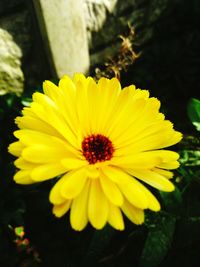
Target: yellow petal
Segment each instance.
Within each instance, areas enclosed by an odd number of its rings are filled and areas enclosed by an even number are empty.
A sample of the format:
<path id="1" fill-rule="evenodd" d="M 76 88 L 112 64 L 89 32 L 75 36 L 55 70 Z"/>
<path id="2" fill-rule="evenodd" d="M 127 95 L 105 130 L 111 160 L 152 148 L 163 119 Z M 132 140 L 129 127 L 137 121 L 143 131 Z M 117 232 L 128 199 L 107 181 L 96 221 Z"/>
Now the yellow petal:
<path id="1" fill-rule="evenodd" d="M 108 218 L 108 222 L 111 226 L 117 230 L 124 230 L 124 223 L 122 214 L 119 208 L 111 203 L 110 201 L 109 203 L 109 209 Z"/>
<path id="2" fill-rule="evenodd" d="M 144 108 L 146 101 L 143 99 L 139 99 L 135 100 L 130 97 L 129 96 L 129 89 L 125 90 L 127 91 L 121 91 L 119 98 L 115 105 L 108 121 L 108 129 L 107 134 L 113 141 L 117 143 L 120 138 L 125 134 L 123 133 L 130 134 L 129 128 L 140 115 Z"/>
<path id="3" fill-rule="evenodd" d="M 174 190 L 175 188 L 172 182 L 171 182 L 163 176 L 153 171 L 149 170 L 130 170 L 129 168 L 128 172 L 135 177 L 156 188 L 162 191 L 170 192 Z"/>
<path id="4" fill-rule="evenodd" d="M 74 230 L 80 231 L 84 229 L 88 222 L 88 202 L 89 190 L 90 184 L 88 180 L 87 182 L 81 193 L 73 200 L 70 212 L 70 221 L 71 225 Z"/>
<path id="5" fill-rule="evenodd" d="M 83 189 L 87 180 L 86 172 L 82 169 L 80 170 L 70 172 L 63 176 L 63 179 L 65 179 L 61 187 L 61 194 L 64 198 L 71 199 L 72 199 L 78 196 Z"/>
<path id="6" fill-rule="evenodd" d="M 158 201 L 154 195 L 144 186 L 140 183 L 138 181 L 138 183 L 141 187 L 141 188 L 145 194 L 147 198 L 148 204 L 148 208 L 152 210 L 157 212 L 158 211 L 160 210 L 160 205 Z"/>
<path id="7" fill-rule="evenodd" d="M 121 91 L 121 86 L 118 80 L 119 79 L 113 78 L 110 80 L 105 78 L 101 78 L 98 82 L 98 89 L 97 91 L 99 95 L 97 95 L 95 103 L 96 108 L 95 109 L 97 113 L 97 117 L 96 130 L 97 132 L 101 131 L 103 134 L 107 132 L 110 126 L 109 119 L 111 116 L 113 119 L 113 109 L 116 103 Z"/>
<path id="8" fill-rule="evenodd" d="M 98 93 L 98 90 L 96 82 L 92 79 L 91 79 L 88 84 L 87 92 L 88 104 L 89 119 L 90 131 L 94 133 L 97 132 L 97 123 L 99 115 L 99 111 L 97 109 L 97 103 L 99 100 L 99 98 L 97 102 Z"/>
<path id="9" fill-rule="evenodd" d="M 126 184 L 120 184 L 118 185 L 121 191 L 126 198 L 130 203 L 138 208 L 143 209 L 149 208 L 148 207 L 148 199 L 145 193 L 144 192 L 135 180 L 130 177 L 130 181 Z"/>
<path id="10" fill-rule="evenodd" d="M 67 151 L 64 149 L 57 148 L 39 144 L 37 145 L 33 145 L 28 147 L 24 149 L 22 153 L 22 157 L 26 160 L 30 162 L 42 164 L 44 163 L 55 162 L 60 162 L 62 158 L 66 157 Z"/>
<path id="11" fill-rule="evenodd" d="M 14 164 L 17 168 L 25 170 L 30 170 L 38 166 L 37 164 L 32 163 L 25 160 L 21 157 L 18 158 L 18 159 L 14 161 Z"/>
<path id="12" fill-rule="evenodd" d="M 30 174 L 32 179 L 35 181 L 44 181 L 53 178 L 66 172 L 68 170 L 60 164 L 58 163 L 54 163 L 56 164 L 44 164 L 34 168 L 33 169 Z"/>
<path id="13" fill-rule="evenodd" d="M 160 131 L 154 134 L 152 134 L 143 138 L 138 137 L 140 138 L 138 140 L 134 139 L 132 139 L 130 144 L 127 144 L 123 147 L 121 148 L 120 146 L 120 152 L 124 154 L 128 153 L 129 155 L 130 151 L 133 153 L 134 153 L 142 151 L 146 151 L 163 148 L 164 147 L 163 142 L 172 132 L 172 129 L 168 129 L 170 130 L 166 130 Z"/>
<path id="14" fill-rule="evenodd" d="M 46 144 L 52 146 L 52 142 L 54 146 L 57 146 L 62 147 L 63 143 L 62 140 L 57 139 L 50 135 L 39 132 L 34 130 L 26 129 L 20 129 L 22 130 L 17 130 L 13 133 L 15 137 L 19 139 L 23 144 L 27 146 L 35 144 Z"/>
<path id="15" fill-rule="evenodd" d="M 70 127 L 67 123 L 65 119 L 60 116 L 59 115 L 58 113 L 54 111 L 50 112 L 52 110 L 46 112 L 50 113 L 49 114 L 49 119 L 51 119 L 51 123 L 54 127 L 66 140 L 66 141 L 74 147 L 77 148 L 77 137 L 74 133 Z"/>
<path id="16" fill-rule="evenodd" d="M 94 119 L 94 113 L 92 106 L 94 105 L 89 102 L 90 101 L 88 97 L 88 87 L 91 87 L 95 89 L 96 85 L 95 81 L 90 77 L 86 78 L 88 79 L 82 78 L 84 79 L 80 78 L 76 83 L 76 102 L 77 114 L 79 122 L 78 128 L 82 129 L 81 130 L 82 136 L 83 137 L 87 136 L 93 133 L 92 128 L 95 124 Z"/>
<path id="17" fill-rule="evenodd" d="M 24 107 L 22 110 L 22 115 L 25 116 L 35 116 L 35 114 L 31 108 L 32 107 Z"/>
<path id="18" fill-rule="evenodd" d="M 77 119 L 76 112 L 74 112 L 75 102 L 75 91 L 76 89 L 74 84 L 69 77 L 65 75 L 59 82 L 59 86 L 58 87 L 56 86 L 52 83 L 48 81 L 45 82 L 43 86 L 45 94 L 47 95 L 54 101 L 58 108 L 57 112 L 65 118 L 67 124 L 73 133 L 76 135 L 78 127 L 78 123 Z"/>
<path id="19" fill-rule="evenodd" d="M 160 148 L 162 148 L 166 147 L 171 146 L 181 141 L 181 140 L 183 136 L 180 132 L 176 131 L 174 131 L 170 137 L 169 135 L 169 138 L 163 141 L 162 147 Z"/>
<path id="20" fill-rule="evenodd" d="M 81 73 L 75 73 L 73 77 L 73 82 L 76 84 L 80 81 L 84 83 L 86 82 L 86 77 Z"/>
<path id="21" fill-rule="evenodd" d="M 135 85 L 129 85 L 131 86 L 127 86 L 122 89 L 123 91 L 128 90 L 129 96 L 130 97 L 134 98 L 133 97 L 135 98 L 135 95 L 138 90 L 137 91 Z"/>
<path id="22" fill-rule="evenodd" d="M 162 159 L 163 162 L 175 161 L 178 160 L 180 156 L 179 155 L 179 154 L 173 151 L 167 150 L 158 150 L 156 151 L 152 151 L 152 153 L 159 155 Z"/>
<path id="23" fill-rule="evenodd" d="M 87 136 L 91 134 L 90 126 L 89 111 L 89 105 L 87 95 L 87 89 L 85 85 L 85 84 L 80 83 L 77 85 L 76 96 L 76 106 L 78 119 L 79 123 L 79 127 L 81 128 L 82 136 Z"/>
<path id="24" fill-rule="evenodd" d="M 61 160 L 62 165 L 71 170 L 73 169 L 77 169 L 81 167 L 85 166 L 89 164 L 86 160 L 82 160 L 77 158 L 65 158 Z"/>
<path id="25" fill-rule="evenodd" d="M 108 202 L 102 190 L 99 182 L 98 179 L 93 179 L 95 180 L 91 180 L 91 184 L 89 196 L 88 205 L 88 214 L 89 220 L 93 227 L 97 229 L 102 229 L 106 223 L 106 222 L 108 218 L 108 210 L 109 210 L 108 206 Z"/>
<path id="26" fill-rule="evenodd" d="M 35 92 L 34 94 L 33 92 L 32 98 L 34 102 L 39 104 L 46 108 L 46 107 L 51 108 L 57 108 L 54 101 L 46 95 L 39 92 Z"/>
<path id="27" fill-rule="evenodd" d="M 143 223 L 144 221 L 144 211 L 141 209 L 139 209 L 130 204 L 128 201 L 124 201 L 122 208 L 123 213 L 127 216 L 129 220 L 138 225 Z"/>
<path id="28" fill-rule="evenodd" d="M 54 100 L 59 108 L 60 112 L 66 121 L 75 136 L 78 134 L 80 126 L 79 125 L 77 114 L 75 111 L 76 107 L 76 88 L 74 84 L 71 79 L 67 76 L 65 75 L 59 82 L 59 92 L 58 96 L 54 96 L 55 100 Z"/>
<path id="29" fill-rule="evenodd" d="M 148 99 L 150 94 L 149 95 L 149 91 L 147 90 L 136 89 L 133 96 L 135 100 L 136 99 L 141 98 Z"/>
<path id="30" fill-rule="evenodd" d="M 172 161 L 174 162 L 164 162 L 157 165 L 157 167 L 171 170 L 172 169 L 177 169 L 180 165 L 181 164 L 177 161 Z"/>
<path id="31" fill-rule="evenodd" d="M 19 128 L 24 129 L 28 129 L 32 130 L 37 131 L 48 134 L 49 135 L 58 136 L 56 137 L 61 137 L 61 135 L 49 124 L 43 121 L 36 116 L 35 117 L 29 116 L 25 116 L 21 117 L 17 117 L 15 121 L 17 124 Z"/>
<path id="32" fill-rule="evenodd" d="M 86 169 L 87 173 L 87 176 L 92 179 L 94 179 L 99 178 L 100 174 L 99 171 L 98 167 L 97 169 L 94 165 L 89 164 Z"/>
<path id="33" fill-rule="evenodd" d="M 114 167 L 108 166 L 102 168 L 102 172 L 114 182 L 117 183 L 120 190 L 129 202 L 136 207 L 141 209 L 145 209 L 149 207 L 149 199 L 150 197 L 148 193 L 142 185 L 142 184 L 125 172 L 124 171 Z M 152 197 L 151 200 L 153 201 Z"/>
<path id="34" fill-rule="evenodd" d="M 18 141 L 16 142 L 14 142 L 9 145 L 8 149 L 9 153 L 10 153 L 15 156 L 18 157 L 20 156 L 25 146 L 20 142 Z"/>
<path id="35" fill-rule="evenodd" d="M 23 185 L 30 184 L 31 184 L 35 182 L 35 181 L 32 180 L 30 176 L 30 171 L 28 170 L 21 170 L 19 171 L 15 174 L 13 178 L 16 183 L 21 184 L 25 184 Z"/>
<path id="36" fill-rule="evenodd" d="M 148 141 L 145 141 L 145 139 L 149 140 L 150 137 L 153 141 L 153 136 L 156 135 L 160 135 L 158 136 L 162 137 L 162 143 L 164 139 L 168 139 L 168 135 L 166 135 L 166 131 L 173 131 L 173 126 L 171 122 L 167 121 L 155 121 L 150 123 L 148 122 L 144 122 L 143 119 L 143 115 L 140 120 L 141 114 L 137 114 L 137 120 L 133 121 L 131 125 L 118 136 L 116 138 L 115 142 L 117 147 L 121 147 L 128 146 L 132 144 L 133 144 L 134 147 L 137 147 L 137 143 L 142 141 L 143 142 L 148 144 Z M 165 138 L 163 138 L 163 133 L 165 134 Z M 143 114 L 143 112 L 139 112 L 141 113 Z"/>
<path id="37" fill-rule="evenodd" d="M 100 177 L 100 181 L 103 191 L 106 196 L 113 204 L 117 206 L 121 206 L 123 203 L 123 196 L 116 184 L 114 183 L 108 178 L 104 175 L 102 174 Z"/>
<path id="38" fill-rule="evenodd" d="M 63 139 L 50 135 L 40 132 L 32 130 L 26 129 L 21 129 L 23 130 L 18 130 L 14 132 L 15 137 L 17 137 L 23 144 L 27 146 L 36 145 L 44 145 L 55 148 L 56 149 L 64 151 L 65 155 L 68 156 L 74 156 L 74 155 L 78 156 L 82 154 L 77 150 L 75 149 L 65 141 Z"/>
<path id="39" fill-rule="evenodd" d="M 67 213 L 67 212 L 70 208 L 71 204 L 71 200 L 65 200 L 65 202 L 59 205 L 55 205 L 54 204 L 53 209 L 52 211 L 55 216 L 60 218 L 61 217 L 66 213 Z"/>
<path id="40" fill-rule="evenodd" d="M 42 96 L 37 94 L 37 102 L 35 102 L 31 103 L 31 108 L 36 115 L 42 120 L 46 122 L 51 125 L 54 129 L 58 131 L 58 133 L 64 137 L 72 146 L 77 147 L 77 138 L 76 136 L 65 119 L 60 111 L 53 101 L 49 101 L 52 100 L 43 94 Z"/>
<path id="41" fill-rule="evenodd" d="M 143 169 L 149 169 L 154 167 L 160 163 L 161 161 L 161 157 L 160 159 L 159 154 L 154 154 L 151 152 L 142 152 L 144 153 L 139 153 L 131 155 L 127 155 L 116 157 L 115 155 L 111 160 L 111 164 L 116 166 L 124 168 Z"/>
<path id="42" fill-rule="evenodd" d="M 69 77 L 70 76 L 65 75 L 60 79 L 59 83 L 59 87 L 64 93 L 67 97 L 70 97 L 70 99 L 74 97 L 72 96 L 75 96 L 76 90 L 75 84 L 73 82 Z"/>
<path id="43" fill-rule="evenodd" d="M 101 170 L 105 176 L 109 178 L 109 179 L 115 183 L 120 184 L 125 184 L 129 183 L 130 177 L 129 175 L 119 168 L 118 168 L 111 166 L 103 166 L 101 169 Z"/>
<path id="44" fill-rule="evenodd" d="M 57 86 L 53 83 L 50 81 L 47 80 L 43 82 L 43 90 L 46 96 L 47 96 L 53 100 L 55 103 L 60 94 L 60 90 L 59 90 L 58 86 Z"/>
<path id="45" fill-rule="evenodd" d="M 167 179 L 171 179 L 173 177 L 173 173 L 169 171 L 158 168 L 154 168 L 153 171 L 156 172 L 161 175 L 167 178 Z"/>
<path id="46" fill-rule="evenodd" d="M 118 114 L 117 118 L 118 122 L 118 127 L 112 131 L 111 135 L 114 141 L 116 142 L 117 146 L 124 142 L 126 140 L 133 139 L 133 137 L 137 135 L 141 131 L 143 136 L 148 131 L 143 131 L 143 129 L 148 126 L 148 124 L 154 122 L 156 115 L 157 117 L 159 106 L 160 108 L 160 103 L 157 99 L 153 98 L 151 98 L 147 100 L 144 98 L 138 99 L 131 99 L 132 101 L 128 100 L 127 103 L 126 108 L 121 111 L 120 116 Z M 120 122 L 119 120 L 120 117 Z"/>
<path id="47" fill-rule="evenodd" d="M 127 182 L 121 183 L 123 185 L 119 186 L 121 190 L 121 187 L 126 189 L 122 189 L 122 192 L 124 192 L 124 194 L 127 200 L 136 207 L 138 208 L 142 208 L 143 209 L 148 208 L 154 211 L 159 211 L 160 209 L 160 205 L 159 203 L 152 193 L 142 184 L 133 177 L 127 177 L 126 179 L 124 175 L 124 181 L 127 180 Z M 132 194 L 130 192 L 129 194 L 129 189 L 131 192 L 131 187 L 138 192 Z M 130 193 L 132 195 L 130 196 L 129 196 Z M 129 185 L 130 182 L 130 186 Z M 142 197 L 142 201 L 141 200 Z"/>
<path id="48" fill-rule="evenodd" d="M 62 186 L 65 181 L 65 176 L 64 176 L 60 178 L 53 187 L 50 192 L 49 199 L 52 204 L 59 205 L 65 202 L 66 201 L 66 197 L 65 199 L 61 194 L 61 190 Z"/>

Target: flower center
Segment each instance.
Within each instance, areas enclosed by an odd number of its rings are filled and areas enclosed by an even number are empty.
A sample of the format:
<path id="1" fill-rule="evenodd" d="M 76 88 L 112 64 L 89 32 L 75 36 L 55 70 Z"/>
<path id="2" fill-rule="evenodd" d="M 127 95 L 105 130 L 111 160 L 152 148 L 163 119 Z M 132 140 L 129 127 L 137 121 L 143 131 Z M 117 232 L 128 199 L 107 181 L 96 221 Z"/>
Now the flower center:
<path id="1" fill-rule="evenodd" d="M 109 160 L 112 158 L 114 150 L 112 142 L 106 137 L 104 135 L 98 134 L 94 134 L 90 136 L 85 138 L 82 143 L 82 150 L 83 154 L 88 162 L 91 164 L 95 164 L 96 162 L 100 162 L 104 161 Z"/>

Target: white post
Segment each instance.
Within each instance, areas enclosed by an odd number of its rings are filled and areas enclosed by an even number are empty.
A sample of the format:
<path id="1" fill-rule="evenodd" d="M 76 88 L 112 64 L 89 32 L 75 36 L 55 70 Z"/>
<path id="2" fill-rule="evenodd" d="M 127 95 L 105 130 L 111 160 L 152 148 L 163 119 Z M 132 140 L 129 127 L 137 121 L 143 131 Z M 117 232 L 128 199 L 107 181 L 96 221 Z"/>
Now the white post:
<path id="1" fill-rule="evenodd" d="M 53 75 L 55 75 L 59 78 L 65 74 L 72 76 L 76 72 L 87 73 L 89 66 L 89 52 L 87 39 L 86 26 L 84 15 L 83 4 L 83 0 L 33 0 L 34 5 L 44 43 L 52 71 Z"/>

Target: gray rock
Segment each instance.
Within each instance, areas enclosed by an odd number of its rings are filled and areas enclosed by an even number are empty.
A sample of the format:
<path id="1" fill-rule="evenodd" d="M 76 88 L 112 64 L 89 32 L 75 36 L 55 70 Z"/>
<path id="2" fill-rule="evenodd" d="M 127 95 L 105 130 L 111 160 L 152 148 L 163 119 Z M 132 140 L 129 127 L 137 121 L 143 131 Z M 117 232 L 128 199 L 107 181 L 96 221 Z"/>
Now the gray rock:
<path id="1" fill-rule="evenodd" d="M 4 16 L 5 12 L 11 11 L 9 10 L 14 9 L 19 6 L 23 5 L 25 1 L 23 0 L 12 0 L 4 1 L 6 0 L 1 0 L 0 3 L 0 15 L 3 14 Z"/>
<path id="2" fill-rule="evenodd" d="M 85 0 L 85 14 L 87 26 L 88 38 L 90 46 L 91 62 L 91 66 L 100 63 L 104 63 L 108 57 L 115 55 L 117 52 L 117 47 L 119 43 L 119 38 L 117 37 L 127 31 L 128 27 L 128 23 L 136 29 L 136 33 L 135 40 L 139 45 L 143 45 L 153 37 L 154 31 L 154 26 L 156 22 L 166 9 L 168 7 L 170 0 L 125 0 L 127 1 L 119 0 Z"/>
<path id="3" fill-rule="evenodd" d="M 12 36 L 6 31 L 2 29 L 0 29 L 0 95 L 2 95 L 8 93 L 13 92 L 19 95 L 23 90 L 23 86 L 24 78 L 23 73 L 21 69 L 21 61 L 20 61 L 22 54 L 20 49 L 17 45 L 13 40 Z"/>
<path id="4" fill-rule="evenodd" d="M 55 78 L 50 75 L 49 65 L 45 53 L 42 42 L 40 33 L 35 20 L 34 11 L 32 7 L 31 8 L 28 3 L 26 6 L 21 5 L 20 7 L 15 9 L 14 8 L 10 12 L 0 16 L 0 27 L 9 33 L 12 37 L 14 41 L 20 49 L 22 54 L 21 63 L 22 63 L 21 68 L 23 72 L 25 81 L 24 82 L 24 90 L 29 90 L 30 88 L 34 88 L 41 85 L 42 81 L 47 79 Z"/>
<path id="5" fill-rule="evenodd" d="M 113 13 L 117 0 L 99 0 L 101 1 L 95 0 L 85 0 L 84 3 L 85 13 L 85 17 L 87 30 L 88 38 L 90 45 L 91 49 L 93 46 L 93 42 L 92 35 L 94 32 L 97 33 L 99 32 L 105 23 L 107 19 L 108 15 Z"/>
<path id="6" fill-rule="evenodd" d="M 11 34 L 13 38 L 16 43 L 20 48 L 22 50 L 23 56 L 24 57 L 29 53 L 30 47 L 32 42 L 33 42 L 31 34 L 30 15 L 29 11 L 25 9 L 21 9 L 17 12 L 15 12 L 10 14 L 6 16 L 1 16 L 0 19 L 0 28 L 4 29 L 5 30 Z"/>

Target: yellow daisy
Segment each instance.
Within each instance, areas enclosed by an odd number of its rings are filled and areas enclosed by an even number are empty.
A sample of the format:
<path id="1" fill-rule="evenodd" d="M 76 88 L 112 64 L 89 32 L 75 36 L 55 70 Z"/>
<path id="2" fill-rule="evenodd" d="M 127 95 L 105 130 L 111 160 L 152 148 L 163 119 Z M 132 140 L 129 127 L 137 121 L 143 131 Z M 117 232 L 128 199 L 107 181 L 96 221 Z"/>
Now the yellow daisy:
<path id="1" fill-rule="evenodd" d="M 143 184 L 147 184 L 162 191 L 174 191 L 174 184 L 169 180 L 173 174 L 170 170 L 178 167 L 179 154 L 162 148 L 173 145 L 181 140 L 181 133 L 174 130 L 171 122 L 165 119 L 164 115 L 159 113 L 160 103 L 156 98 L 150 97 L 147 90 L 136 89 L 134 85 L 128 86 L 122 90 L 119 81 L 115 78 L 111 79 L 101 78 L 97 83 L 90 77 L 86 78 L 83 74 L 76 74 L 72 80 L 68 76 L 64 76 L 59 82 L 58 86 L 49 81 L 45 81 L 43 85 L 44 94 L 37 92 L 33 94 L 33 101 L 29 107 L 25 107 L 22 112 L 22 117 L 17 117 L 16 122 L 20 130 L 15 131 L 14 135 L 19 140 L 9 145 L 9 152 L 18 158 L 15 162 L 15 166 L 19 169 L 14 178 L 15 182 L 21 184 L 29 184 L 44 181 L 59 176 L 59 179 L 50 192 L 50 201 L 53 205 L 53 212 L 55 216 L 60 217 L 70 210 L 70 220 L 72 228 L 80 231 L 90 222 L 95 229 L 102 229 L 107 222 L 116 229 L 124 230 L 123 212 L 134 224 L 141 224 L 144 220 L 144 209 L 160 211 L 160 204 L 150 191 Z"/>

